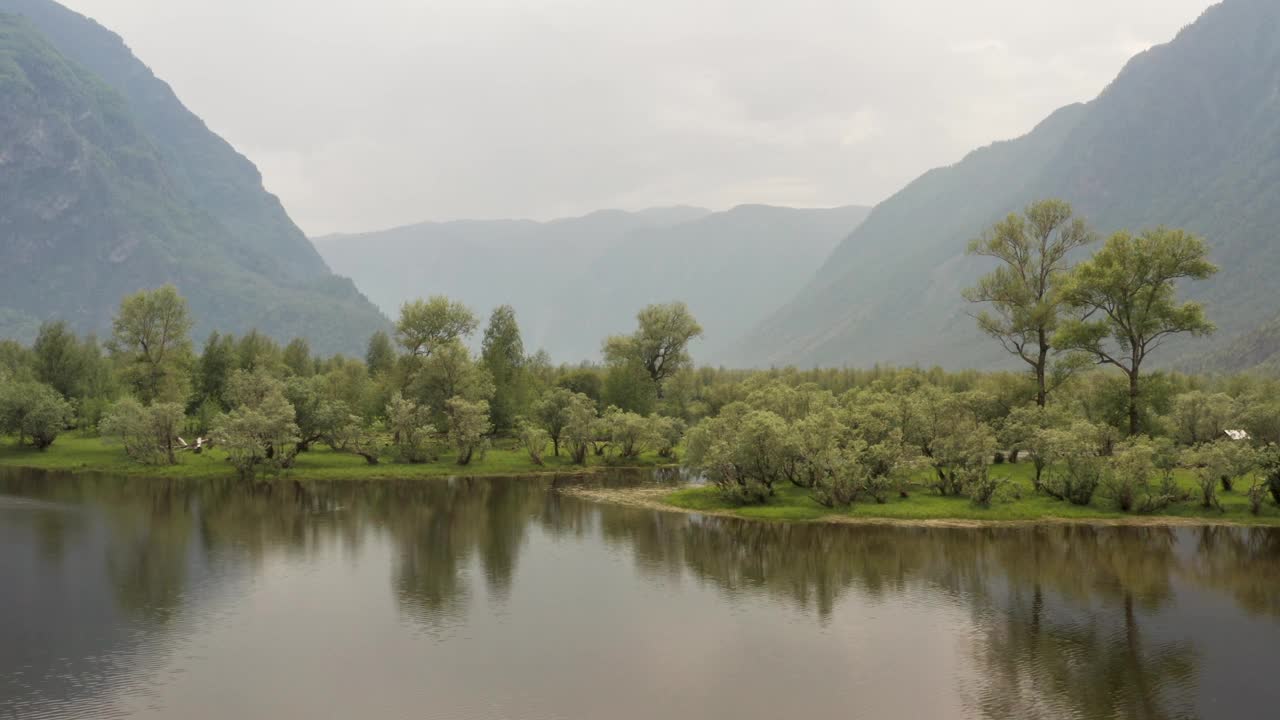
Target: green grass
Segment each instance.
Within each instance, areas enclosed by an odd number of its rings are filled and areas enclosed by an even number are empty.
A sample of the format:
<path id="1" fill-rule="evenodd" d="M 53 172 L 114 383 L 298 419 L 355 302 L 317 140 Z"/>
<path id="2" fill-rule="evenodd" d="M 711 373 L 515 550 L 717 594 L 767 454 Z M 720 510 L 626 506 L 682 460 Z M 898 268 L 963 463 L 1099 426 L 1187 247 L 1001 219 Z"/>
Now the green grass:
<path id="1" fill-rule="evenodd" d="M 776 485 L 776 493 L 766 504 L 743 506 L 724 500 L 713 486 L 684 487 L 665 496 L 663 502 L 674 507 L 691 511 L 728 514 L 749 519 L 789 521 L 816 521 L 844 518 L 882 519 L 911 521 L 942 520 L 1028 522 L 1055 520 L 1114 520 L 1135 519 L 1145 521 L 1167 519 L 1264 525 L 1280 525 L 1280 510 L 1269 499 L 1258 517 L 1251 514 L 1245 492 L 1247 484 L 1238 484 L 1233 492 L 1218 491 L 1223 511 L 1202 508 L 1195 499 L 1173 505 L 1156 514 L 1142 515 L 1118 512 L 1099 492 L 1089 506 L 1078 506 L 1034 492 L 1032 481 L 1034 470 L 1030 464 L 992 466 L 993 474 L 1010 478 L 1009 497 L 995 501 L 989 508 L 982 508 L 963 497 L 943 497 L 917 486 L 906 500 L 896 497 L 882 505 L 869 501 L 856 503 L 848 509 L 829 509 L 820 505 L 809 496 L 808 490 L 790 485 Z M 1178 474 L 1178 481 L 1197 495 L 1199 491 L 1189 471 Z"/>
<path id="2" fill-rule="evenodd" d="M 577 473 L 614 467 L 598 457 L 591 456 L 586 467 L 571 464 L 566 454 L 556 458 L 548 452 L 543 466 L 533 464 L 525 451 L 510 441 L 500 441 L 488 452 L 483 460 L 475 459 L 467 466 L 457 466 L 453 452 L 442 452 L 437 461 L 420 464 L 382 463 L 371 466 L 357 456 L 334 452 L 324 447 L 317 447 L 298 456 L 294 467 L 286 472 L 285 477 L 302 480 L 394 480 L 458 476 L 498 476 L 556 472 Z M 198 455 L 186 453 L 179 455 L 179 464 L 174 466 L 154 466 L 140 464 L 129 459 L 120 447 L 107 444 L 97 437 L 63 435 L 44 453 L 30 448 L 19 448 L 13 438 L 0 438 L 0 466 L 19 467 L 74 472 L 90 472 L 128 476 L 182 479 L 219 479 L 235 476 L 235 470 L 225 461 L 225 455 L 215 450 Z M 663 463 L 654 455 L 646 455 L 625 465 L 629 467 L 652 467 Z"/>

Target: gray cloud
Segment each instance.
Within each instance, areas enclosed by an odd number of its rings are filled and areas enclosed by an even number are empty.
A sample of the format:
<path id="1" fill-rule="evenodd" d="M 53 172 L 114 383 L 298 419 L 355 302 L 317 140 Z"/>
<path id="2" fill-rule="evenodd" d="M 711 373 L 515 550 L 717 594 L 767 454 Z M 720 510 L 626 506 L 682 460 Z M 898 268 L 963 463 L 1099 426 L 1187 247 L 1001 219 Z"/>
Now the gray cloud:
<path id="1" fill-rule="evenodd" d="M 1021 134 L 1056 107 L 1095 96 L 1135 52 L 1170 38 L 1212 3 L 1208 0 L 1080 0 L 1070 3 L 1035 0 L 646 0 L 361 0 L 63 0 L 116 31 L 212 127 L 253 159 L 296 220 L 310 233 L 372 229 L 430 219 L 525 216 L 543 218 L 604 208 L 686 203 L 723 207 L 747 201 L 814 206 L 877 202 L 929 167 L 954 162 L 974 147 Z"/>

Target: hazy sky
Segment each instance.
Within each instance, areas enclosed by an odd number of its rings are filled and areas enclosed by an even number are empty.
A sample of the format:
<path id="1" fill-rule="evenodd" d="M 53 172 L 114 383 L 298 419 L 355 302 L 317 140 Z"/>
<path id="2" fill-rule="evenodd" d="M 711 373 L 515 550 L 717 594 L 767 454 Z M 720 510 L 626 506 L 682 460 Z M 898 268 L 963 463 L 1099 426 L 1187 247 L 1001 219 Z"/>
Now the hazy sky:
<path id="1" fill-rule="evenodd" d="M 214 129 L 257 163 L 296 221 L 309 233 L 368 230 L 425 220 L 470 217 L 553 217 L 604 208 L 686 203 L 720 208 L 743 202 L 820 206 L 878 202 L 930 167 L 953 163 L 974 147 L 1020 135 L 1056 107 L 1095 96 L 1134 53 L 1170 38 L 1213 2 L 1202 0 L 423 0 L 62 0 L 114 30 Z"/>

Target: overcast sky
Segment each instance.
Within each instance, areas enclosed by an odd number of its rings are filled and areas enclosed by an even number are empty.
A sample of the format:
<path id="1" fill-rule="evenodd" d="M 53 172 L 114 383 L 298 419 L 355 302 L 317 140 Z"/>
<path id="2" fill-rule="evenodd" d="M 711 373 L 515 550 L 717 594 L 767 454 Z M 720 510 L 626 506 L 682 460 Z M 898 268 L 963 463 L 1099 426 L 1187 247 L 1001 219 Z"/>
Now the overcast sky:
<path id="1" fill-rule="evenodd" d="M 1171 37 L 1213 3 L 1206 0 L 452 0 L 61 0 L 115 30 L 192 109 L 261 168 L 267 184 L 307 233 L 370 230 L 425 220 L 506 217 L 550 218 L 602 208 L 689 204 L 721 208 L 744 202 L 815 206 L 878 202 L 930 167 L 952 163 L 977 146 L 1023 134 L 1056 107 L 1096 96 L 1134 53 Z"/>

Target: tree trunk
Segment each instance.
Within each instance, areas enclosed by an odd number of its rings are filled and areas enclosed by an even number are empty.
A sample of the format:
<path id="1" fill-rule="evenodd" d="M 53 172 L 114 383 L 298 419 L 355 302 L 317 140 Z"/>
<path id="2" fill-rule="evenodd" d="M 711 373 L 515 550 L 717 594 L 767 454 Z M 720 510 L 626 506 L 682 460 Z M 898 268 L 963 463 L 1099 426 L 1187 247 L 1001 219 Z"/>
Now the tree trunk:
<path id="1" fill-rule="evenodd" d="M 1129 436 L 1133 437 L 1137 435 L 1140 429 L 1139 406 L 1139 393 L 1140 391 L 1138 370 L 1136 368 L 1129 373 L 1129 395 L 1128 399 L 1129 431 Z"/>
<path id="2" fill-rule="evenodd" d="M 1047 400 L 1047 390 L 1046 371 L 1048 360 L 1049 350 L 1046 332 L 1041 327 L 1038 334 L 1039 348 L 1038 362 L 1035 367 L 1035 372 L 1037 384 L 1037 405 L 1042 408 L 1046 406 Z"/>

